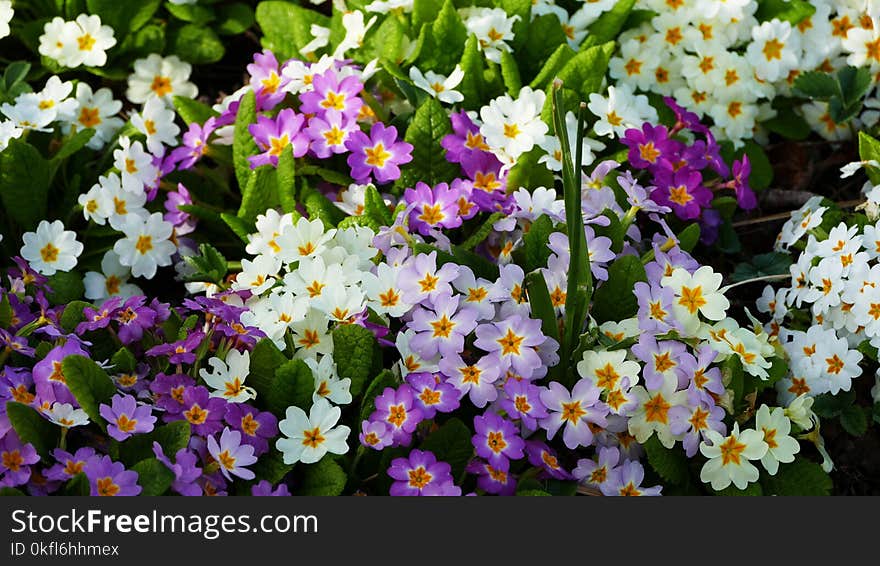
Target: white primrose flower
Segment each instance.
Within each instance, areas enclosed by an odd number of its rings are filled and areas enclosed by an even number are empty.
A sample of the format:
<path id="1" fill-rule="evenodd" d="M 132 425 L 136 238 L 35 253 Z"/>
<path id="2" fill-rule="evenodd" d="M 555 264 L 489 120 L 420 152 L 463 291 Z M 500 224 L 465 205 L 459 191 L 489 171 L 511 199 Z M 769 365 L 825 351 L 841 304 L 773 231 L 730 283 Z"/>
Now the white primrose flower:
<path id="1" fill-rule="evenodd" d="M 310 32 L 314 39 L 299 49 L 301 54 L 308 55 L 314 53 L 315 51 L 328 45 L 331 32 L 330 28 L 318 25 L 319 24 L 311 24 L 310 28 Z"/>
<path id="2" fill-rule="evenodd" d="M 365 8 L 368 12 L 380 13 L 384 14 L 395 10 L 399 10 L 404 13 L 408 13 L 412 11 L 414 0 L 374 0 L 374 1 L 366 5 Z"/>
<path id="3" fill-rule="evenodd" d="M 702 266 L 692 274 L 682 268 L 675 268 L 671 276 L 666 276 L 661 279 L 661 285 L 672 289 L 675 295 L 673 306 L 677 319 L 683 323 L 693 334 L 700 326 L 699 313 L 711 321 L 719 321 L 724 319 L 730 303 L 719 288 L 722 281 L 722 276 L 714 272 L 710 266 Z"/>
<path id="4" fill-rule="evenodd" d="M 537 144 L 547 153 L 539 158 L 538 163 L 543 164 L 551 171 L 561 171 L 563 167 L 563 157 L 560 142 L 558 136 L 545 136 L 544 141 Z M 582 166 L 590 166 L 595 160 L 594 151 L 602 151 L 606 145 L 585 135 L 582 137 L 581 154 Z M 577 151 L 577 129 L 578 121 L 573 112 L 569 111 L 565 117 L 566 128 L 571 154 L 572 163 L 576 163 Z"/>
<path id="5" fill-rule="evenodd" d="M 646 121 L 654 123 L 657 121 L 657 114 L 655 109 L 649 104 L 646 95 L 635 95 L 630 87 L 625 82 L 617 86 L 608 86 L 608 98 L 596 93 L 591 93 L 589 100 L 588 109 L 599 118 L 594 125 L 594 131 L 598 136 L 622 137 L 627 129 L 638 128 Z"/>
<path id="6" fill-rule="evenodd" d="M 284 464 L 293 464 L 300 462 L 307 464 L 318 462 L 326 453 L 343 454 L 348 452 L 347 438 L 351 429 L 345 425 L 336 426 L 341 415 L 341 408 L 332 406 L 324 397 L 314 401 L 308 415 L 300 407 L 292 406 L 286 409 L 286 418 L 278 423 L 279 430 L 285 436 L 276 441 L 275 447 L 283 454 Z"/>
<path id="7" fill-rule="evenodd" d="M 333 344 L 332 333 L 328 331 L 329 317 L 319 309 L 310 308 L 305 316 L 296 321 L 291 322 L 290 326 L 293 336 L 293 343 L 296 350 L 294 357 L 301 359 L 315 358 L 319 355 L 333 355 Z"/>
<path id="8" fill-rule="evenodd" d="M 128 88 L 125 95 L 132 102 L 138 104 L 145 103 L 150 97 L 158 97 L 171 107 L 173 100 L 173 96 L 181 96 L 187 98 L 193 98 L 199 93 L 196 85 L 188 81 L 191 73 L 191 65 L 180 60 L 175 54 L 164 58 L 154 53 L 145 58 L 136 60 L 133 65 L 134 71 L 128 78 Z"/>
<path id="9" fill-rule="evenodd" d="M 280 260 L 275 257 L 268 255 L 259 255 L 252 260 L 242 259 L 242 270 L 237 276 L 232 286 L 234 290 L 250 290 L 253 294 L 258 295 L 262 293 L 274 285 L 281 266 Z"/>
<path id="10" fill-rule="evenodd" d="M 150 97 L 144 104 L 142 111 L 131 116 L 132 125 L 139 131 L 146 135 L 146 145 L 149 152 L 155 155 L 162 154 L 164 145 L 171 147 L 177 145 L 177 136 L 180 132 L 180 128 L 175 122 L 176 113 L 165 105 L 159 97 Z"/>
<path id="11" fill-rule="evenodd" d="M 520 155 L 529 151 L 536 145 L 542 143 L 549 129 L 540 116 L 547 95 L 542 91 L 534 91 L 527 86 L 522 88 L 515 100 L 506 94 L 493 100 L 488 105 L 481 108 L 480 115 L 483 123 L 480 127 L 480 132 L 493 153 L 504 163 L 513 164 Z"/>
<path id="12" fill-rule="evenodd" d="M 460 66 L 457 64 L 452 73 L 447 77 L 433 72 L 429 70 L 424 74 L 415 66 L 411 67 L 409 73 L 410 78 L 416 86 L 442 102 L 453 104 L 463 101 L 464 97 L 460 92 L 453 90 L 460 84 L 464 77 L 464 73 Z"/>
<path id="13" fill-rule="evenodd" d="M 251 388 L 243 385 L 250 371 L 250 355 L 248 351 L 240 352 L 232 348 L 227 354 L 225 361 L 215 356 L 210 358 L 208 362 L 212 369 L 210 373 L 204 368 L 198 373 L 211 389 L 211 397 L 223 397 L 229 403 L 241 403 L 256 398 L 256 392 Z"/>
<path id="14" fill-rule="evenodd" d="M 47 132 L 52 130 L 48 127 L 55 119 L 57 115 L 57 110 L 49 108 L 41 108 L 40 103 L 35 94 L 30 93 L 19 96 L 16 100 L 14 104 L 4 103 L 0 106 L 0 110 L 9 120 L 15 129 L 26 130 L 35 130 Z M 10 130 L 11 134 L 15 130 Z"/>
<path id="15" fill-rule="evenodd" d="M 76 90 L 76 102 L 77 106 L 72 119 L 64 125 L 63 130 L 65 134 L 69 133 L 73 127 L 94 129 L 95 133 L 89 141 L 87 147 L 97 150 L 101 148 L 114 137 L 116 133 L 124 124 L 123 120 L 116 116 L 122 108 L 122 102 L 114 99 L 112 93 L 109 88 L 102 88 L 93 92 L 92 88 L 85 82 L 78 82 Z"/>
<path id="16" fill-rule="evenodd" d="M 27 232 L 23 234 L 22 239 L 24 243 L 20 250 L 21 257 L 28 261 L 30 267 L 39 273 L 47 276 L 52 275 L 59 271 L 64 272 L 69 271 L 75 267 L 79 256 L 83 250 L 83 244 L 76 239 L 76 232 L 64 230 L 64 225 L 59 219 L 52 222 L 42 220 L 38 225 L 35 232 Z"/>
<path id="17" fill-rule="evenodd" d="M 102 24 L 99 15 L 80 14 L 70 26 L 71 40 L 64 42 L 59 62 L 68 67 L 76 67 L 83 65 L 90 67 L 100 67 L 105 65 L 107 60 L 106 51 L 117 44 L 113 28 Z"/>
<path id="18" fill-rule="evenodd" d="M 289 227 L 293 227 L 293 218 L 291 213 L 279 214 L 275 209 L 268 209 L 265 213 L 257 216 L 256 223 L 257 233 L 248 235 L 248 242 L 246 249 L 247 253 L 254 255 L 265 254 L 278 255 L 282 251 L 278 241 L 279 236 Z"/>
<path id="19" fill-rule="evenodd" d="M 10 34 L 10 28 L 9 24 L 14 15 L 14 10 L 12 7 L 12 0 L 0 0 L 0 38 L 4 38 Z"/>
<path id="20" fill-rule="evenodd" d="M 153 156 L 145 151 L 140 141 L 131 142 L 129 136 L 121 136 L 119 140 L 120 149 L 114 150 L 114 166 L 120 171 L 122 188 L 127 191 L 135 193 L 142 193 L 145 186 L 154 182 L 159 173 L 158 167 L 153 162 Z"/>
<path id="21" fill-rule="evenodd" d="M 514 40 L 513 26 L 521 17 L 517 15 L 509 17 L 502 8 L 470 8 L 460 10 L 465 19 L 463 20 L 469 34 L 475 34 L 477 38 L 479 47 L 484 52 L 486 59 L 500 64 L 502 51 L 512 52 L 508 42 Z"/>
<path id="22" fill-rule="evenodd" d="M 75 42 L 76 34 L 81 31 L 75 22 L 66 22 L 63 18 L 55 16 L 51 21 L 45 23 L 43 29 L 43 33 L 39 38 L 39 44 L 38 51 L 40 54 L 56 61 L 60 64 L 65 65 L 66 59 L 66 54 L 69 50 L 69 46 Z"/>
<path id="23" fill-rule="evenodd" d="M 300 218 L 295 225 L 286 227 L 276 241 L 280 248 L 279 257 L 285 263 L 290 263 L 308 257 L 312 257 L 324 253 L 327 245 L 336 233 L 336 229 L 332 229 L 325 232 L 324 224 L 320 219 L 310 220 L 306 218 Z"/>
<path id="24" fill-rule="evenodd" d="M 173 232 L 173 225 L 163 220 L 162 213 L 156 212 L 145 219 L 138 215 L 129 215 L 121 228 L 126 237 L 116 242 L 113 249 L 117 254 L 122 265 L 130 267 L 134 277 L 154 278 L 158 267 L 171 265 L 171 257 L 177 250 L 176 246 L 170 239 Z"/>
<path id="25" fill-rule="evenodd" d="M 756 413 L 756 430 L 763 433 L 763 439 L 769 448 L 766 453 L 761 459 L 761 463 L 771 476 L 776 474 L 780 463 L 792 463 L 795 459 L 795 454 L 799 452 L 799 444 L 796 439 L 790 436 L 791 422 L 785 414 L 785 410 L 780 407 L 776 407 L 771 411 L 767 405 L 763 403 Z"/>
<path id="26" fill-rule="evenodd" d="M 308 365 L 312 372 L 314 378 L 315 390 L 312 397 L 313 403 L 322 398 L 327 399 L 337 405 L 345 405 L 351 403 L 352 399 L 350 392 L 351 378 L 340 379 L 338 375 L 336 365 L 331 356 L 322 356 L 320 363 L 313 358 L 307 358 L 303 361 Z"/>
<path id="27" fill-rule="evenodd" d="M 700 451 L 708 460 L 701 469 L 700 478 L 705 483 L 709 483 L 714 490 L 722 490 L 732 483 L 740 490 L 745 489 L 749 483 L 757 482 L 759 475 L 758 469 L 749 462 L 753 460 L 761 460 L 769 450 L 763 432 L 750 429 L 740 432 L 739 423 L 734 422 L 732 432 L 726 437 L 711 429 L 706 429 L 703 433 L 707 440 L 700 443 Z"/>
<path id="28" fill-rule="evenodd" d="M 66 403 L 55 402 L 49 407 L 41 407 L 40 412 L 52 423 L 65 428 L 70 428 L 89 424 L 90 420 L 88 416 L 83 409 L 75 408 L 70 404 Z"/>
<path id="29" fill-rule="evenodd" d="M 147 195 L 144 191 L 136 192 L 131 192 L 124 189 L 119 176 L 111 172 L 107 177 L 99 177 L 99 191 L 98 198 L 103 201 L 100 210 L 106 211 L 107 219 L 111 227 L 120 232 L 124 224 L 130 216 L 137 216 L 145 220 L 150 214 L 144 207 Z"/>
<path id="30" fill-rule="evenodd" d="M 16 105 L 21 101 L 33 101 L 41 111 L 46 114 L 44 120 L 53 121 L 68 121 L 72 120 L 76 111 L 78 104 L 76 99 L 70 97 L 73 90 L 73 83 L 69 81 L 63 81 L 57 76 L 53 75 L 46 82 L 43 89 L 36 93 L 27 93 L 19 96 L 16 100 Z"/>
<path id="31" fill-rule="evenodd" d="M 0 121 L 0 153 L 7 148 L 10 140 L 19 138 L 23 134 L 24 130 L 16 125 L 16 122 L 10 120 Z"/>
<path id="32" fill-rule="evenodd" d="M 365 13 L 358 10 L 352 10 L 344 13 L 342 17 L 342 26 L 345 31 L 345 35 L 341 42 L 337 45 L 333 55 L 335 59 L 342 59 L 346 51 L 359 48 L 363 45 L 364 38 L 367 32 L 377 20 L 377 15 L 364 22 Z"/>
<path id="33" fill-rule="evenodd" d="M 746 58 L 754 67 L 756 76 L 762 80 L 773 82 L 786 78 L 791 71 L 797 68 L 799 63 L 798 58 L 800 51 L 800 38 L 797 34 L 793 33 L 791 23 L 774 19 L 763 23 L 759 26 L 752 29 L 752 41 L 749 45 L 746 52 Z"/>
<path id="34" fill-rule="evenodd" d="M 120 263 L 118 255 L 111 249 L 104 253 L 101 263 L 101 272 L 88 271 L 84 276 L 85 296 L 88 300 L 101 302 L 113 296 L 119 296 L 125 298 L 143 293 L 138 286 L 127 282 L 131 276 L 131 270 Z"/>

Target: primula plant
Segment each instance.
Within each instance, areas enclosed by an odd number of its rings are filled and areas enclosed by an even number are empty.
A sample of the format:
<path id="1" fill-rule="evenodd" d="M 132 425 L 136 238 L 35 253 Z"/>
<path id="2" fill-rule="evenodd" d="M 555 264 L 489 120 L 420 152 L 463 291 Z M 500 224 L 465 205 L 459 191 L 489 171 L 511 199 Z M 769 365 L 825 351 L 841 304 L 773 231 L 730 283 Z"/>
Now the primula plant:
<path id="1" fill-rule="evenodd" d="M 393 0 L 328 2 L 178 0 L 137 2 L 0 0 L 0 253 L 0 493 L 7 495 L 590 495 L 776 495 L 872 492 L 870 457 L 860 464 L 848 446 L 876 435 L 880 304 L 878 296 L 880 145 L 870 134 L 875 125 L 876 13 L 861 3 L 753 0 L 706 2 L 499 0 Z M 780 197 L 779 150 L 815 154 L 835 175 Z"/>

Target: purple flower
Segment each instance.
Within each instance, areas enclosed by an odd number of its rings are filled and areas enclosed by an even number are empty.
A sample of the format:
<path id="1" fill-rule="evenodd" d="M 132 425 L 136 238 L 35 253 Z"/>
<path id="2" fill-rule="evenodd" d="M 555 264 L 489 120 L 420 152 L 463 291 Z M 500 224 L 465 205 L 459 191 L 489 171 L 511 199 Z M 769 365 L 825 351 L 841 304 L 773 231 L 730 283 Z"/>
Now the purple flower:
<path id="1" fill-rule="evenodd" d="M 405 142 L 397 142 L 397 131 L 394 126 L 386 127 L 380 123 L 374 123 L 368 136 L 360 131 L 353 131 L 345 144 L 351 152 L 346 161 L 351 169 L 351 176 L 359 183 L 368 183 L 372 174 L 377 183 L 384 183 L 395 180 L 400 177 L 399 165 L 411 162 L 413 146 Z"/>
<path id="2" fill-rule="evenodd" d="M 461 494 L 460 488 L 454 485 L 451 473 L 451 467 L 448 463 L 437 460 L 433 453 L 429 451 L 412 450 L 407 458 L 397 458 L 393 460 L 387 472 L 389 476 L 395 480 L 390 489 L 390 496 L 421 496 L 425 495 L 446 496 L 457 496 Z"/>
<path id="3" fill-rule="evenodd" d="M 184 393 L 187 388 L 195 385 L 195 381 L 189 376 L 182 374 L 167 374 L 159 373 L 150 385 L 150 391 L 153 393 L 154 401 L 157 407 L 166 411 L 165 416 L 162 418 L 167 422 L 170 420 L 179 420 L 176 418 L 170 418 L 180 414 L 184 409 Z"/>
<path id="4" fill-rule="evenodd" d="M 345 143 L 349 138 L 350 134 L 358 129 L 357 123 L 353 118 L 347 117 L 335 109 L 329 109 L 321 116 L 313 116 L 308 123 L 308 127 L 304 130 L 311 140 L 310 149 L 318 157 L 322 159 L 328 158 L 333 154 L 338 154 L 347 152 Z"/>
<path id="5" fill-rule="evenodd" d="M 305 118 L 302 114 L 298 114 L 293 109 L 287 108 L 280 112 L 274 120 L 262 115 L 258 116 L 257 123 L 249 125 L 249 131 L 257 144 L 265 152 L 248 158 L 252 169 L 269 164 L 277 167 L 279 155 L 290 147 L 294 157 L 303 157 L 309 149 L 309 137 L 302 130 Z"/>
<path id="6" fill-rule="evenodd" d="M 488 412 L 481 416 L 474 416 L 474 425 L 476 433 L 472 438 L 472 443 L 476 450 L 477 455 L 485 459 L 495 468 L 509 470 L 509 459 L 519 459 L 523 457 L 524 442 L 517 433 L 516 428 L 513 423 L 492 412 Z"/>
<path id="7" fill-rule="evenodd" d="M 165 455 L 161 445 L 154 441 L 152 445 L 153 452 L 158 460 L 164 464 L 175 476 L 175 480 L 172 482 L 171 489 L 177 493 L 184 496 L 198 496 L 202 495 L 202 488 L 195 482 L 202 476 L 202 469 L 196 465 L 198 461 L 198 457 L 186 448 L 181 448 L 175 455 L 175 462 L 172 463 L 169 458 Z"/>
<path id="8" fill-rule="evenodd" d="M 475 346 L 490 354 L 497 362 L 502 372 L 511 369 L 525 379 L 529 379 L 535 371 L 543 364 L 535 348 L 546 342 L 546 337 L 541 333 L 541 321 L 528 318 L 524 318 L 519 315 L 513 315 L 504 320 L 487 324 L 482 324 L 476 327 L 476 337 Z"/>
<path id="9" fill-rule="evenodd" d="M 459 213 L 459 206 L 458 201 L 461 184 L 459 179 L 458 190 L 451 189 L 447 183 L 441 183 L 432 188 L 423 182 L 417 182 L 416 187 L 407 189 L 404 193 L 404 202 L 416 205 L 410 213 L 410 226 L 423 235 L 428 235 L 432 229 L 443 228 L 454 228 L 462 225 L 462 219 Z"/>
<path id="10" fill-rule="evenodd" d="M 276 417 L 268 411 L 262 412 L 249 405 L 242 403 L 228 403 L 224 419 L 233 429 L 242 432 L 242 442 L 254 446 L 254 455 L 259 456 L 269 451 L 269 440 L 275 437 L 278 433 L 278 422 Z"/>
<path id="11" fill-rule="evenodd" d="M 39 456 L 31 443 L 23 444 L 14 431 L 8 431 L 0 440 L 0 486 L 7 487 L 13 487 L 27 483 L 32 475 L 30 466 L 39 462 Z"/>
<path id="12" fill-rule="evenodd" d="M 713 430 L 725 436 L 727 430 L 723 420 L 726 415 L 723 408 L 699 400 L 697 403 L 685 405 L 677 405 L 671 408 L 668 413 L 670 432 L 675 436 L 683 435 L 682 445 L 688 458 L 692 457 L 697 453 L 700 443 L 707 438 L 706 432 Z"/>
<path id="13" fill-rule="evenodd" d="M 247 72 L 251 75 L 250 84 L 255 93 L 258 111 L 270 110 L 283 100 L 286 94 L 284 88 L 289 80 L 279 72 L 279 65 L 275 55 L 267 49 L 260 53 L 254 53 L 254 63 L 247 65 Z"/>
<path id="14" fill-rule="evenodd" d="M 657 335 L 664 334 L 675 329 L 681 329 L 681 325 L 674 316 L 673 310 L 674 292 L 670 288 L 653 285 L 643 282 L 637 282 L 634 287 L 634 293 L 639 304 L 638 317 L 640 330 Z"/>
<path id="15" fill-rule="evenodd" d="M 203 125 L 193 121 L 189 126 L 189 130 L 182 135 L 182 145 L 173 150 L 169 157 L 170 161 L 176 164 L 178 170 L 184 170 L 189 169 L 195 165 L 207 152 L 208 148 L 208 140 L 210 136 L 216 128 L 216 118 L 210 117 Z"/>
<path id="16" fill-rule="evenodd" d="M 474 460 L 467 465 L 466 472 L 477 475 L 477 487 L 488 493 L 503 495 L 514 495 L 516 488 L 516 481 L 513 477 L 507 470 L 494 467 L 490 464 L 481 460 Z"/>
<path id="17" fill-rule="evenodd" d="M 153 430 L 156 417 L 151 415 L 151 406 L 139 406 L 133 396 L 116 394 L 111 399 L 111 406 L 103 403 L 99 405 L 99 414 L 108 422 L 107 431 L 112 438 L 122 442 L 134 434 L 145 433 Z"/>
<path id="18" fill-rule="evenodd" d="M 602 493 L 607 496 L 659 496 L 662 489 L 661 486 L 646 488 L 641 487 L 641 484 L 644 479 L 644 468 L 638 461 L 630 460 L 625 460 L 621 466 L 612 472 L 608 480 L 600 486 Z"/>
<path id="19" fill-rule="evenodd" d="M 379 451 L 391 445 L 393 441 L 392 436 L 392 428 L 382 421 L 376 421 L 364 420 L 362 423 L 362 431 L 359 436 L 359 440 L 362 445 L 373 449 Z"/>
<path id="20" fill-rule="evenodd" d="M 598 456 L 597 460 L 591 459 L 582 459 L 578 460 L 576 469 L 572 472 L 575 479 L 587 485 L 601 489 L 602 485 L 614 477 L 615 470 L 620 460 L 620 451 L 615 447 L 600 446 L 598 449 Z"/>
<path id="21" fill-rule="evenodd" d="M 530 440 L 525 442 L 525 450 L 530 464 L 542 468 L 545 475 L 554 479 L 565 480 L 569 480 L 573 478 L 560 464 L 556 453 L 543 442 L 535 440 Z"/>
<path id="22" fill-rule="evenodd" d="M 655 126 L 645 121 L 641 130 L 633 128 L 626 130 L 625 135 L 621 142 L 629 148 L 628 158 L 632 166 L 639 169 L 655 168 L 663 165 L 670 168 L 675 159 L 673 159 L 676 148 L 674 141 L 669 139 L 667 128 L 661 125 Z"/>
<path id="23" fill-rule="evenodd" d="M 650 390 L 659 389 L 663 384 L 666 376 L 673 376 L 678 383 L 682 382 L 685 377 L 679 363 L 686 351 L 686 347 L 683 343 L 671 340 L 658 342 L 651 334 L 641 334 L 638 343 L 632 346 L 632 351 L 640 361 L 645 362 L 643 372 L 646 388 Z"/>
<path id="24" fill-rule="evenodd" d="M 748 156 L 744 154 L 741 161 L 734 161 L 732 169 L 733 177 L 733 187 L 739 207 L 745 210 L 749 210 L 754 209 L 757 205 L 757 199 L 755 194 L 749 186 L 749 176 L 751 172 L 751 166 Z"/>
<path id="25" fill-rule="evenodd" d="M 676 102 L 674 98 L 667 96 L 662 99 L 667 107 L 673 111 L 677 123 L 675 129 L 687 128 L 698 133 L 704 133 L 708 132 L 708 128 L 700 122 L 699 116 L 695 113 L 687 110 Z"/>
<path id="26" fill-rule="evenodd" d="M 211 397 L 207 388 L 200 386 L 186 388 L 183 393 L 183 407 L 182 416 L 191 424 L 193 432 L 198 435 L 207 436 L 220 431 L 223 427 L 222 420 L 226 410 L 226 401 L 221 397 Z"/>
<path id="27" fill-rule="evenodd" d="M 118 324 L 118 335 L 122 344 L 130 344 L 141 340 L 143 336 L 143 332 L 154 327 L 157 322 L 157 312 L 151 308 L 143 305 L 147 299 L 143 296 L 134 296 L 128 298 L 113 315 Z"/>
<path id="28" fill-rule="evenodd" d="M 422 410 L 423 419 L 432 419 L 437 412 L 446 413 L 451 412 L 458 408 L 460 395 L 457 389 L 452 385 L 440 380 L 432 373 L 409 373 L 406 378 L 407 383 L 411 386 L 414 392 L 416 406 Z"/>
<path id="29" fill-rule="evenodd" d="M 90 482 L 92 496 L 134 496 L 139 494 L 143 489 L 137 484 L 138 476 L 137 472 L 126 469 L 122 463 L 114 462 L 108 455 L 88 461 L 84 467 L 84 471 Z"/>
<path id="30" fill-rule="evenodd" d="M 320 74 L 314 75 L 312 81 L 312 90 L 300 95 L 301 109 L 303 113 L 321 116 L 328 110 L 335 110 L 349 118 L 356 117 L 364 103 L 358 95 L 363 89 L 363 84 L 355 75 L 350 75 L 339 81 L 336 73 L 333 69 Z"/>
<path id="31" fill-rule="evenodd" d="M 432 308 L 418 307 L 412 312 L 412 320 L 407 326 L 418 333 L 410 340 L 410 347 L 424 359 L 434 358 L 438 353 L 447 357 L 461 353 L 464 349 L 464 340 L 476 327 L 477 314 L 475 310 L 465 307 L 459 308 L 461 295 L 452 296 L 446 293 L 441 293 L 434 298 Z"/>
<path id="32" fill-rule="evenodd" d="M 220 466 L 220 470 L 224 476 L 231 481 L 233 475 L 246 480 L 253 479 L 256 475 L 245 467 L 256 462 L 257 458 L 254 454 L 254 449 L 251 445 L 241 443 L 242 434 L 225 426 L 218 441 L 214 436 L 207 436 L 207 442 L 208 452 Z"/>
<path id="33" fill-rule="evenodd" d="M 86 464 L 91 461 L 99 458 L 92 447 L 84 447 L 79 449 L 73 454 L 59 448 L 53 451 L 53 456 L 58 463 L 49 468 L 46 472 L 46 479 L 53 480 L 67 481 L 83 471 Z"/>
<path id="34" fill-rule="evenodd" d="M 76 341 L 70 340 L 63 345 L 55 347 L 41 360 L 34 365 L 33 372 L 33 378 L 36 385 L 36 392 L 40 403 L 51 403 L 55 401 L 72 404 L 76 407 L 80 406 L 67 386 L 65 377 L 62 368 L 62 362 L 67 356 L 76 355 L 89 356 Z"/>
<path id="35" fill-rule="evenodd" d="M 489 148 L 480 132 L 478 127 L 469 117 L 466 111 L 463 110 L 457 113 L 453 113 L 450 117 L 454 134 L 446 135 L 441 142 L 442 147 L 446 150 L 446 160 L 453 163 L 463 163 L 464 157 L 475 151 L 489 152 Z"/>
<path id="36" fill-rule="evenodd" d="M 491 153 L 484 151 L 469 151 L 462 156 L 461 163 L 462 169 L 472 182 L 472 198 L 481 211 L 494 212 L 497 208 L 502 206 L 507 199 L 506 188 L 507 174 L 501 171 L 503 164 Z"/>
<path id="37" fill-rule="evenodd" d="M 526 428 L 533 431 L 537 429 L 537 421 L 549 415 L 539 396 L 544 389 L 525 380 L 508 379 L 504 386 L 505 398 L 501 400 L 501 406 L 512 419 L 520 419 Z"/>
<path id="38" fill-rule="evenodd" d="M 459 276 L 460 267 L 452 263 L 446 263 L 437 269 L 437 252 L 433 251 L 429 254 L 419 254 L 408 259 L 402 268 L 398 276 L 398 285 L 403 294 L 404 301 L 414 304 L 419 303 L 427 299 L 433 299 L 441 294 L 453 294 L 451 282 Z"/>
<path id="39" fill-rule="evenodd" d="M 389 387 L 384 389 L 382 394 L 375 398 L 376 410 L 370 415 L 369 420 L 383 422 L 390 426 L 394 445 L 408 445 L 411 440 L 411 436 L 416 427 L 423 419 L 422 411 L 416 404 L 414 400 L 414 392 L 408 384 L 402 384 L 396 390 Z"/>
<path id="40" fill-rule="evenodd" d="M 599 400 L 600 390 L 589 379 L 583 378 L 576 383 L 570 394 L 563 385 L 557 382 L 551 382 L 548 389 L 540 394 L 540 398 L 551 414 L 540 421 L 541 426 L 547 430 L 548 440 L 552 440 L 559 428 L 565 425 L 563 433 L 563 441 L 568 448 L 573 450 L 579 446 L 589 446 L 593 441 L 593 435 L 589 425 L 591 423 L 604 427 L 607 423 L 606 418 L 608 411 L 607 406 Z"/>
<path id="41" fill-rule="evenodd" d="M 7 348 L 11 351 L 27 357 L 33 358 L 35 354 L 34 348 L 29 347 L 26 337 L 20 336 L 16 336 L 4 329 L 0 329 L 0 346 Z"/>
<path id="42" fill-rule="evenodd" d="M 168 344 L 162 344 L 153 347 L 146 351 L 147 356 L 169 356 L 169 362 L 173 364 L 192 364 L 197 359 L 194 351 L 198 348 L 205 336 L 203 332 L 198 331 L 190 334 L 184 339 Z"/>
<path id="43" fill-rule="evenodd" d="M 182 183 L 178 183 L 176 191 L 168 192 L 164 205 L 166 212 L 163 217 L 165 221 L 171 223 L 175 228 L 176 235 L 183 235 L 188 234 L 194 231 L 196 224 L 196 220 L 188 213 L 180 209 L 180 205 L 192 205 L 193 202 L 189 192 Z"/>
<path id="44" fill-rule="evenodd" d="M 96 308 L 89 306 L 83 307 L 83 314 L 84 320 L 76 326 L 76 331 L 79 334 L 89 331 L 93 331 L 108 327 L 123 299 L 119 296 L 113 296 L 104 301 L 100 307 Z"/>
<path id="45" fill-rule="evenodd" d="M 283 496 L 289 496 L 290 494 L 288 487 L 284 484 L 279 485 L 273 489 L 272 484 L 267 480 L 262 480 L 254 485 L 251 490 L 251 496 L 272 496 L 276 497 Z"/>
<path id="46" fill-rule="evenodd" d="M 669 206 L 679 218 L 686 220 L 698 218 L 702 209 L 709 206 L 712 200 L 712 192 L 702 184 L 702 176 L 700 172 L 686 167 L 674 172 L 670 169 L 663 169 L 657 172 L 655 179 L 655 188 L 651 193 L 652 200 L 660 205 Z"/>
<path id="47" fill-rule="evenodd" d="M 704 134 L 706 138 L 705 154 L 704 158 L 708 165 L 721 177 L 726 177 L 730 174 L 728 167 L 721 155 L 721 147 L 716 141 L 714 136 L 708 129 Z"/>
<path id="48" fill-rule="evenodd" d="M 449 357 L 442 357 L 439 363 L 439 368 L 447 378 L 447 382 L 455 387 L 461 395 L 467 394 L 470 400 L 475 406 L 482 408 L 497 398 L 498 392 L 495 384 L 502 372 L 493 356 L 484 356 L 474 364 L 468 364 L 459 355 Z"/>
<path id="49" fill-rule="evenodd" d="M 696 352 L 696 357 L 689 354 L 683 355 L 680 363 L 681 375 L 686 380 L 688 389 L 688 396 L 691 403 L 702 401 L 711 405 L 716 404 L 716 398 L 721 396 L 725 390 L 722 380 L 721 370 L 716 367 L 708 368 L 717 356 L 717 352 L 708 345 L 702 345 Z"/>

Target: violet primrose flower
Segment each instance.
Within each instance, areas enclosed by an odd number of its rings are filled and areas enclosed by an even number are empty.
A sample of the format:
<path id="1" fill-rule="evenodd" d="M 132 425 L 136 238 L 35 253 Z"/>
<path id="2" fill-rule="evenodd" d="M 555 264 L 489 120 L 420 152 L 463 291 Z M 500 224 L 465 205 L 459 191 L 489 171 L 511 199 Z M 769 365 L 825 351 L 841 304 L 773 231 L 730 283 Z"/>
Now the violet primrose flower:
<path id="1" fill-rule="evenodd" d="M 448 463 L 437 460 L 433 453 L 429 451 L 413 450 L 408 457 L 394 459 L 387 473 L 395 480 L 390 489 L 390 495 L 395 496 L 456 496 L 461 494 L 460 488 L 454 485 L 451 473 L 451 467 Z"/>
<path id="2" fill-rule="evenodd" d="M 103 403 L 99 405 L 99 413 L 108 423 L 107 431 L 110 436 L 119 441 L 124 440 L 135 434 L 146 433 L 153 430 L 156 417 L 152 416 L 150 406 L 138 406 L 134 397 L 130 395 L 117 395 L 112 396 L 110 406 Z"/>
<path id="3" fill-rule="evenodd" d="M 257 123 L 249 125 L 249 131 L 258 145 L 265 152 L 248 158 L 251 168 L 255 169 L 260 166 L 270 164 L 277 167 L 279 155 L 284 151 L 292 151 L 294 157 L 303 157 L 309 149 L 309 137 L 305 132 L 301 131 L 305 118 L 302 114 L 298 114 L 293 109 L 287 108 L 278 113 L 276 118 L 272 119 L 262 115 L 258 116 Z"/>
<path id="4" fill-rule="evenodd" d="M 137 484 L 138 476 L 137 472 L 127 470 L 121 462 L 113 462 L 109 455 L 104 457 L 87 462 L 84 468 L 84 472 L 89 480 L 92 496 L 134 496 L 141 493 L 142 487 Z"/>
<path id="5" fill-rule="evenodd" d="M 397 141 L 397 129 L 393 126 L 386 127 L 380 123 L 375 123 L 371 128 L 369 136 L 361 131 L 353 131 L 345 144 L 346 148 L 351 152 L 346 161 L 351 169 L 351 176 L 359 183 L 363 184 L 369 182 L 371 176 L 380 184 L 395 180 L 400 177 L 399 165 L 411 162 L 413 147 L 410 143 Z"/>

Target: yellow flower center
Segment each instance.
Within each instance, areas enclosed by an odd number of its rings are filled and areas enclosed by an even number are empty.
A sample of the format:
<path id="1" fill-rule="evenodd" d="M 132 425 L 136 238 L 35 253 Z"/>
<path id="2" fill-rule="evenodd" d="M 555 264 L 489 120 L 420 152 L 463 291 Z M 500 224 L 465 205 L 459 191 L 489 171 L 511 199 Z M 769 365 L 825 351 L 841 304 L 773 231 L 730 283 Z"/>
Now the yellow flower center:
<path id="1" fill-rule="evenodd" d="M 153 249 L 152 241 L 152 237 L 148 235 L 140 235 L 135 245 L 135 249 L 141 254 L 144 255 Z"/>
<path id="2" fill-rule="evenodd" d="M 52 263 L 57 261 L 60 250 L 56 247 L 50 242 L 45 245 L 40 251 L 41 259 L 46 263 Z"/>

